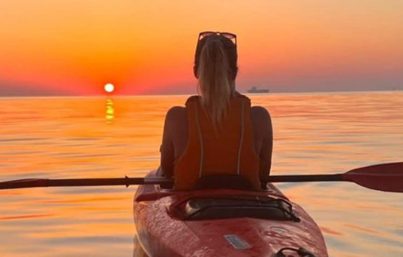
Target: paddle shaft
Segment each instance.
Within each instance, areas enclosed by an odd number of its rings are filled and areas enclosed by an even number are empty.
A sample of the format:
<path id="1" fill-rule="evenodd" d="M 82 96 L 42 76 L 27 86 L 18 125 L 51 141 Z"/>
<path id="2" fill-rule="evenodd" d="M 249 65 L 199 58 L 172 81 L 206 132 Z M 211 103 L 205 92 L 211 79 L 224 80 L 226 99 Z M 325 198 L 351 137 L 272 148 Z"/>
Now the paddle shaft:
<path id="1" fill-rule="evenodd" d="M 397 162 L 395 163 L 388 163 L 375 165 L 354 169 L 342 174 L 297 175 L 279 175 L 269 176 L 267 182 L 319 182 L 346 181 L 353 182 L 364 187 L 377 190 L 389 192 L 403 192 L 403 162 Z M 123 178 L 94 178 L 72 179 L 26 179 L 0 182 L 0 189 L 28 188 L 39 187 L 48 187 L 93 186 L 102 186 L 125 185 L 127 186 L 132 185 L 159 184 L 168 185 L 172 185 L 173 181 L 170 179 L 158 177 L 134 178 L 125 177 Z"/>
<path id="2" fill-rule="evenodd" d="M 341 181 L 345 181 L 344 177 L 343 179 L 343 174 L 321 174 L 317 175 L 277 175 L 269 176 L 267 182 L 312 182 L 319 181 L 324 182 Z"/>
<path id="3" fill-rule="evenodd" d="M 126 177 L 124 178 L 89 178 L 67 179 L 26 179 L 4 182 L 0 183 L 0 189 L 26 188 L 45 187 L 69 187 L 92 186 L 105 186 L 124 185 L 127 187 L 131 185 L 161 184 L 168 184 L 172 183 L 172 180 L 163 178 L 132 178 Z M 334 174 L 330 175 L 286 175 L 270 176 L 268 182 L 293 182 L 326 181 L 342 181 L 342 174 Z"/>
<path id="4" fill-rule="evenodd" d="M 41 187 L 69 187 L 92 186 L 105 186 L 124 185 L 127 187 L 130 185 L 162 184 L 171 182 L 170 180 L 159 178 L 132 178 L 127 177 L 123 178 L 89 178 L 67 179 L 28 179 L 16 180 L 5 182 L 0 183 L 0 189 L 28 188 Z"/>

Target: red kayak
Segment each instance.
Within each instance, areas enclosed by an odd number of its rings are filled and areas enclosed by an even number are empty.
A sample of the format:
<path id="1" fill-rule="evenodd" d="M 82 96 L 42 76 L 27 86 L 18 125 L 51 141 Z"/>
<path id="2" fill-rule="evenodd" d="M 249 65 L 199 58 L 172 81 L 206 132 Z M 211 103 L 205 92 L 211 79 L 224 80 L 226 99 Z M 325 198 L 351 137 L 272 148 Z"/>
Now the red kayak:
<path id="1" fill-rule="evenodd" d="M 298 205 L 292 202 L 275 187 L 269 183 L 267 191 L 260 192 L 232 189 L 207 189 L 191 191 L 176 191 L 169 189 L 163 189 L 158 185 L 147 185 L 139 186 L 134 199 L 134 220 L 137 232 L 137 239 L 143 250 L 150 257 L 222 257 L 226 256 L 237 257 L 324 257 L 328 256 L 324 239 L 318 226 L 308 214 Z"/>

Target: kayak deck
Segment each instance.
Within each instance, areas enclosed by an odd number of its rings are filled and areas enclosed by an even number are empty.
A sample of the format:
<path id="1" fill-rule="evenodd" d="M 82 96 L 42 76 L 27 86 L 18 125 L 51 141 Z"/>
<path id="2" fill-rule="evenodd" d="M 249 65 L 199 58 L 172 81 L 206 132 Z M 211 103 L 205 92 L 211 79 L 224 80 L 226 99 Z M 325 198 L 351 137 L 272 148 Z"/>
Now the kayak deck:
<path id="1" fill-rule="evenodd" d="M 291 257 L 302 257 L 293 250 L 288 250 L 284 248 L 305 249 L 316 257 L 328 257 L 325 242 L 319 228 L 309 215 L 298 205 L 289 201 L 277 188 L 270 184 L 267 191 L 259 192 L 229 189 L 214 189 L 176 192 L 172 190 L 162 189 L 157 185 L 145 185 L 139 187 L 134 200 L 134 218 L 139 242 L 149 257 L 220 257 L 224 256 L 243 257 L 249 256 L 262 257 L 284 256 Z M 275 255 L 281 253 L 287 255 Z"/>

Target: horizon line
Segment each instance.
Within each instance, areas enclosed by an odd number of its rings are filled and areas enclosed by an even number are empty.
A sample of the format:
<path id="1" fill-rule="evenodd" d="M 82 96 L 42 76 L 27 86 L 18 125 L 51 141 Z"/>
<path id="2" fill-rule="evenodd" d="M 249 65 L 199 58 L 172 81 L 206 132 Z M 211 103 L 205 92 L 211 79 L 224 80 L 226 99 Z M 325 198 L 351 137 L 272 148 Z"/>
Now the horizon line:
<path id="1" fill-rule="evenodd" d="M 156 93 L 151 93 L 129 94 L 106 94 L 108 93 L 100 94 L 79 94 L 75 95 L 69 94 L 43 94 L 23 95 L 25 94 L 17 95 L 0 95 L 0 98 L 22 98 L 45 97 L 53 98 L 62 97 L 122 97 L 145 96 L 181 96 L 196 95 L 197 92 L 193 93 L 164 93 L 160 94 Z M 332 89 L 328 90 L 298 90 L 276 91 L 278 90 L 261 93 L 257 93 L 239 92 L 242 94 L 255 95 L 253 96 L 276 94 L 301 93 L 330 93 L 334 92 L 339 93 L 347 92 L 345 93 L 364 92 L 390 92 L 403 91 L 403 88 L 394 88 L 392 89 L 359 89 L 345 90 L 347 89 L 340 90 L 336 90 Z"/>

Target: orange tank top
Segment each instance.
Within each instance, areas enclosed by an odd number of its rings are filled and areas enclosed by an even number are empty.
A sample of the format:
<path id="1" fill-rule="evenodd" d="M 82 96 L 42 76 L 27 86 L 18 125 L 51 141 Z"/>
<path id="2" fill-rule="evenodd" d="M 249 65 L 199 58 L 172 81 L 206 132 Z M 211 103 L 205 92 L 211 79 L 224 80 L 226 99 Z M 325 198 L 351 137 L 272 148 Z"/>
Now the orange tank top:
<path id="1" fill-rule="evenodd" d="M 188 137 L 186 149 L 182 155 L 175 161 L 174 174 L 174 188 L 177 190 L 189 190 L 193 189 L 197 181 L 204 176 L 217 175 L 239 175 L 248 181 L 255 190 L 260 190 L 259 171 L 259 160 L 254 147 L 253 131 L 251 117 L 251 106 L 250 99 L 243 95 L 239 95 L 230 99 L 229 111 L 223 121 L 222 129 L 218 131 L 215 130 L 205 110 L 201 105 L 199 96 L 193 96 L 188 99 L 186 103 L 186 108 L 188 123 Z"/>

